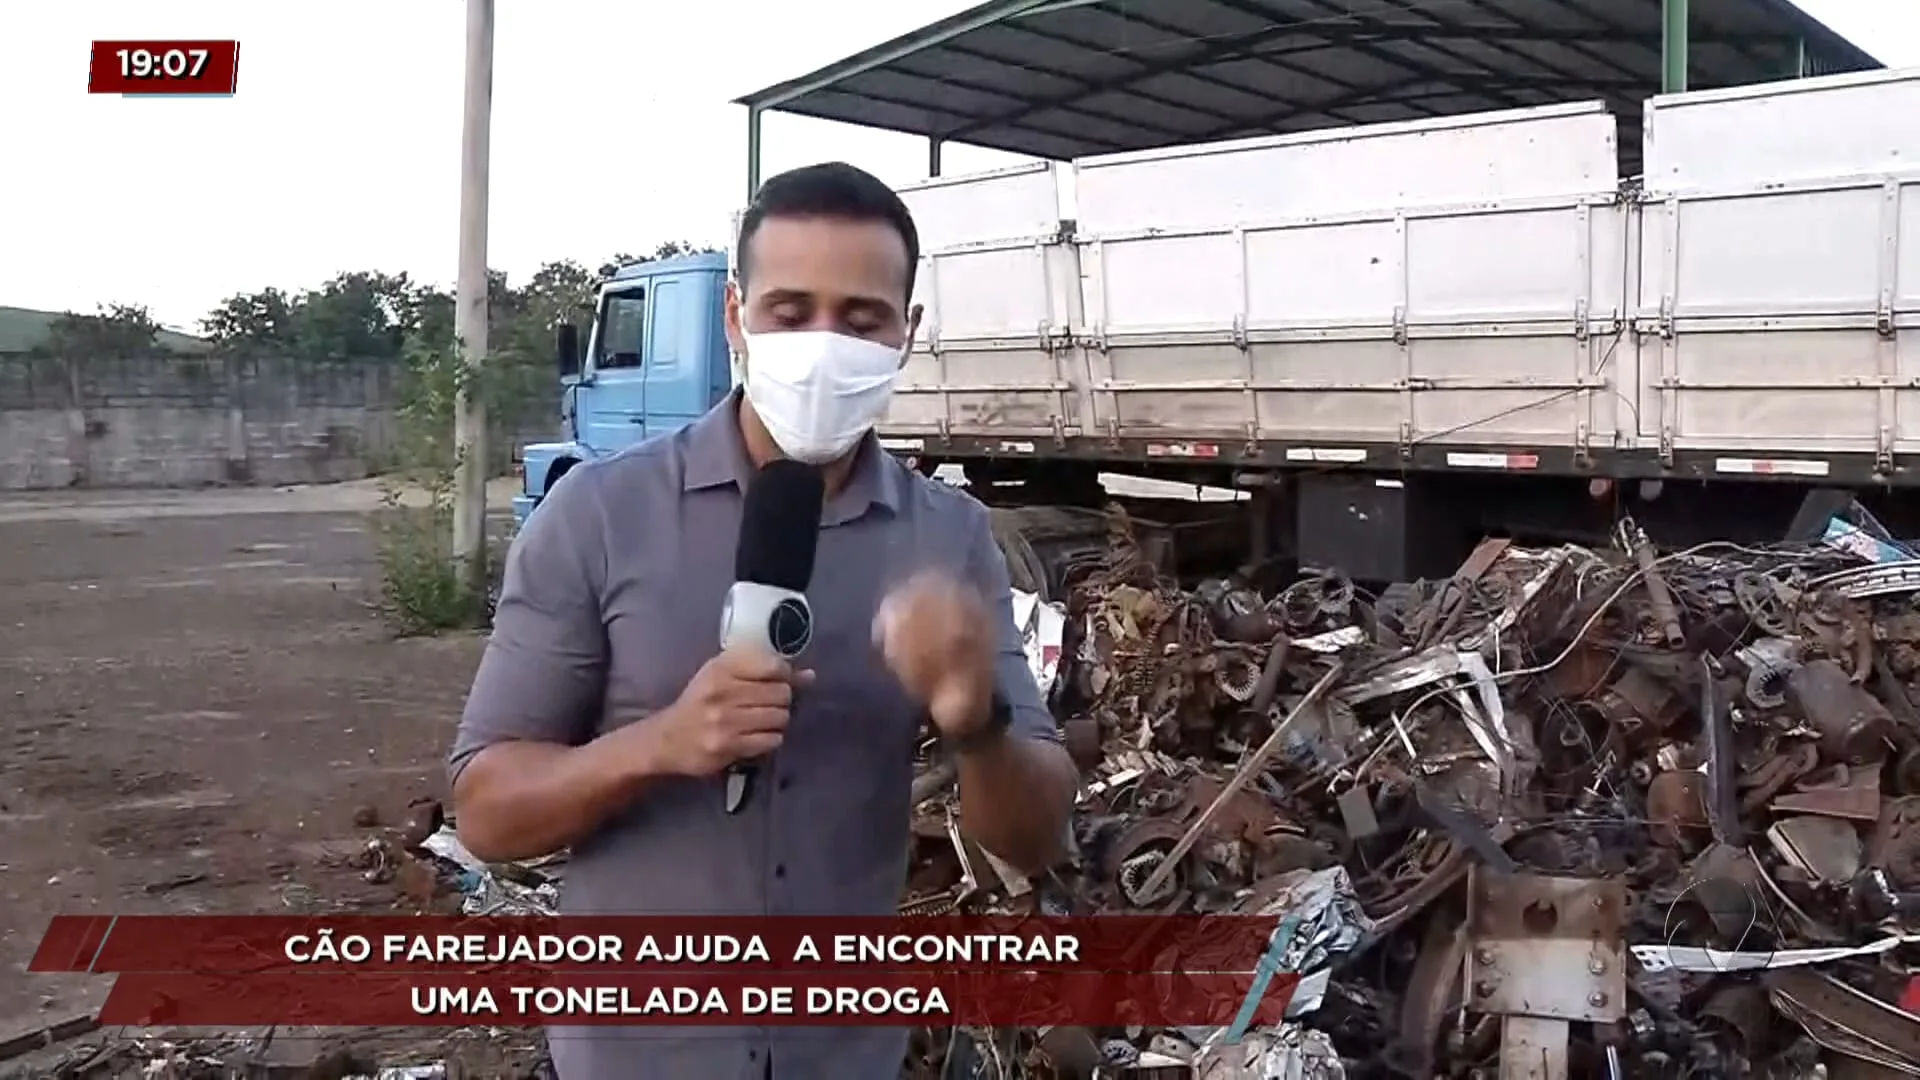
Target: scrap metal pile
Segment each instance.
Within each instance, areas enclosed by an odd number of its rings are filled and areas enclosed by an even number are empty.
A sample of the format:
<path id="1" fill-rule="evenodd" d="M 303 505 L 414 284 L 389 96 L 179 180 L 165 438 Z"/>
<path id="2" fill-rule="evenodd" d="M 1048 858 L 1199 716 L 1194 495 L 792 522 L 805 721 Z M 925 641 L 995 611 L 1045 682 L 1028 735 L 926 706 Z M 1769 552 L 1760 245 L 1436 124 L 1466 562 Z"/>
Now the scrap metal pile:
<path id="1" fill-rule="evenodd" d="M 1719 544 L 1658 556 L 1633 522 L 1623 522 L 1612 551 L 1483 543 L 1449 580 L 1398 585 L 1375 597 L 1333 574 L 1309 574 L 1264 595 L 1238 579 L 1181 589 L 1143 553 L 1126 518 L 1115 511 L 1109 548 L 1066 569 L 1065 603 L 1020 605 L 1056 620 L 1059 649 L 1030 649 L 1085 777 L 1072 864 L 1045 880 L 1028 881 L 958 834 L 949 772 L 930 763 L 916 793 L 916 860 L 904 910 L 1251 913 L 1281 916 L 1289 938 L 1282 968 L 1304 975 L 1282 1028 L 933 1033 L 916 1044 L 919 1075 L 1171 1078 L 1705 1076 L 1920 1075 L 1919 950 L 1920 847 L 1920 562 L 1905 548 L 1836 519 L 1824 544 L 1755 549 Z"/>

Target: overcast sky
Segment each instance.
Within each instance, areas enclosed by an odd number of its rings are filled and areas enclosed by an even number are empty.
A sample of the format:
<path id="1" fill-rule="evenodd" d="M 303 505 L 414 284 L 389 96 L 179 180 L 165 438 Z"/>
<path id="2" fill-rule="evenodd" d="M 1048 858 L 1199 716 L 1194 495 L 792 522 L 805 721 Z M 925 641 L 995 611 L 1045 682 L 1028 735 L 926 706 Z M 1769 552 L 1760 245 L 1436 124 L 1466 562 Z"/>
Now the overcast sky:
<path id="1" fill-rule="evenodd" d="M 455 262 L 464 5 L 458 0 L 165 0 L 15 0 L 0 6 L 0 306 L 87 310 L 105 302 L 143 303 L 165 322 L 187 329 L 224 296 L 269 285 L 304 288 L 345 269 L 404 270 L 429 281 L 450 282 Z M 550 258 L 594 259 L 676 238 L 719 245 L 745 189 L 745 114 L 730 99 L 970 6 L 971 0 L 737 0 L 715 6 L 623 0 L 500 0 L 497 30 L 490 263 L 519 277 Z M 232 100 L 128 99 L 84 94 L 89 41 L 93 38 L 233 38 L 243 42 L 239 92 Z M 766 172 L 826 159 L 846 159 L 898 184 L 925 176 L 925 144 L 914 138 L 795 118 L 771 117 L 764 128 Z M 1920 66 L 1920 0 L 1800 0 L 1801 5 L 1890 64 Z M 990 151 L 950 147 L 944 165 L 951 174 L 1017 161 Z"/>

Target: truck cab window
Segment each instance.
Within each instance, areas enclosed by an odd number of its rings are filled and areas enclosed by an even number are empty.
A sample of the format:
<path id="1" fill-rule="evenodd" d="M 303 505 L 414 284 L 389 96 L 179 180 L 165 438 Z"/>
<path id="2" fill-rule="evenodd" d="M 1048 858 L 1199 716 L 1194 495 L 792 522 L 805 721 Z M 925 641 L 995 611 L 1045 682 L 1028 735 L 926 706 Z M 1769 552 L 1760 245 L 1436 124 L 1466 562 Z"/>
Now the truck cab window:
<path id="1" fill-rule="evenodd" d="M 641 365 L 644 336 L 645 290 L 636 290 L 607 294 L 601 311 L 595 351 L 595 366 L 599 369 L 637 368 Z"/>

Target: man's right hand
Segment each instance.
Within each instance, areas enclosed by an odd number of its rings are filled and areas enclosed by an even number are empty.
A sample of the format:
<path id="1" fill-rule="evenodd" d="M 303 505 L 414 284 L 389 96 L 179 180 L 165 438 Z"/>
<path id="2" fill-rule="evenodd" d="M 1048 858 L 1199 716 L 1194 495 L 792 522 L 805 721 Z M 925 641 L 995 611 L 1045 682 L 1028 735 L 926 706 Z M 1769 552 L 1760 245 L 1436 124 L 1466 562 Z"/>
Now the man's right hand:
<path id="1" fill-rule="evenodd" d="M 703 777 L 717 775 L 734 763 L 766 755 L 780 747 L 788 723 L 793 690 L 812 681 L 813 671 L 796 669 L 778 657 L 754 650 L 737 649 L 720 652 L 697 672 L 674 705 L 643 724 L 653 729 L 664 771 L 676 775 Z"/>

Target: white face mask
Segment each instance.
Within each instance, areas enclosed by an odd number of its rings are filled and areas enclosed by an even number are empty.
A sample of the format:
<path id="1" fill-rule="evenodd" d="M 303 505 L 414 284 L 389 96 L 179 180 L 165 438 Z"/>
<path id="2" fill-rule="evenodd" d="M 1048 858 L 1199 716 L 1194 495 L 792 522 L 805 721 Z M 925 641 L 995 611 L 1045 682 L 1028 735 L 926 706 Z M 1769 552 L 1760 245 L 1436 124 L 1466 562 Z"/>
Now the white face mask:
<path id="1" fill-rule="evenodd" d="M 783 454 L 798 461 L 821 465 L 845 455 L 876 423 L 886 409 L 904 354 L 902 349 L 825 331 L 792 331 L 749 334 L 742 326 L 742 336 L 747 346 L 745 395 Z"/>

